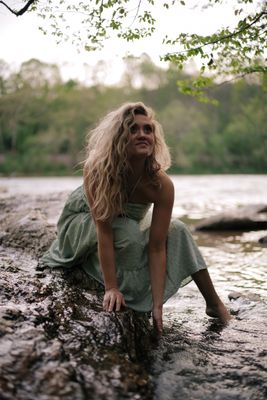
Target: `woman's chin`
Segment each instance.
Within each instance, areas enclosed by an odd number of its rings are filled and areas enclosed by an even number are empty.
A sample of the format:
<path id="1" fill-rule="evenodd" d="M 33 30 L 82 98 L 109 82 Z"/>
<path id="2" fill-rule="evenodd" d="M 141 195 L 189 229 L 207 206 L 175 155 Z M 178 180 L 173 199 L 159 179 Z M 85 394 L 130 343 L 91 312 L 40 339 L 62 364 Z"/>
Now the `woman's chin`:
<path id="1" fill-rule="evenodd" d="M 152 153 L 148 151 L 139 151 L 134 153 L 133 152 L 130 156 L 129 154 L 129 159 L 136 159 L 141 158 L 139 159 L 146 158 Z"/>

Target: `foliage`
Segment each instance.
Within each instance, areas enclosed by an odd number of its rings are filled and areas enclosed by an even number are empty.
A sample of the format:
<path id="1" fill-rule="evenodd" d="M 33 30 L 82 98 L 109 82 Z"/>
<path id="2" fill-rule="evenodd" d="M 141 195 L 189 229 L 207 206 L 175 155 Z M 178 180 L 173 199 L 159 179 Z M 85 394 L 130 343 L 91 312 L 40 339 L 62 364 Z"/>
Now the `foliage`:
<path id="1" fill-rule="evenodd" d="M 241 76 L 253 73 L 258 73 L 262 74 L 266 72 L 267 24 L 267 0 L 234 0 L 229 2 L 220 0 L 207 0 L 200 2 L 193 0 L 167 0 L 160 2 L 153 0 L 96 0 L 75 2 L 70 0 L 48 0 L 44 1 L 25 1 L 26 5 L 15 15 L 21 15 L 29 9 L 45 21 L 40 29 L 46 34 L 50 31 L 55 37 L 57 42 L 68 41 L 78 46 L 80 50 L 92 51 L 101 48 L 106 40 L 115 34 L 118 38 L 130 42 L 152 36 L 156 30 L 161 32 L 160 19 L 163 12 L 176 13 L 182 7 L 190 9 L 201 8 L 204 13 L 206 9 L 213 7 L 218 10 L 218 20 L 220 16 L 220 6 L 225 4 L 232 8 L 236 23 L 234 28 L 227 25 L 227 21 L 222 21 L 222 25 L 217 31 L 207 35 L 201 35 L 197 33 L 179 32 L 173 37 L 166 36 L 162 33 L 161 42 L 171 49 L 161 56 L 162 60 L 170 62 L 178 68 L 182 70 L 191 59 L 197 57 L 201 62 L 201 68 L 200 75 L 193 80 L 178 81 L 180 90 L 187 94 L 194 94 L 202 101 L 207 100 L 204 89 L 211 84 L 216 75 L 225 76 Z"/>
<path id="2" fill-rule="evenodd" d="M 172 65 L 166 70 L 161 69 L 153 64 L 149 57 L 144 55 L 142 60 L 131 58 L 131 68 L 140 87 L 136 87 L 128 77 L 123 77 L 121 84 L 116 86 L 104 86 L 98 83 L 90 87 L 86 87 L 75 81 L 62 82 L 57 66 L 43 63 L 38 60 L 30 60 L 22 65 L 18 74 L 10 71 L 7 64 L 0 62 L 0 174 L 8 175 L 13 174 L 44 175 L 80 173 L 86 132 L 93 127 L 104 114 L 124 102 L 141 100 L 155 109 L 159 120 L 162 124 L 171 150 L 173 162 L 172 172 L 191 173 L 267 173 L 267 75 L 263 75 L 262 82 L 239 81 L 213 87 L 213 96 L 220 103 L 220 107 L 199 103 L 190 96 L 181 95 L 175 87 L 175 81 L 189 78 Z"/>

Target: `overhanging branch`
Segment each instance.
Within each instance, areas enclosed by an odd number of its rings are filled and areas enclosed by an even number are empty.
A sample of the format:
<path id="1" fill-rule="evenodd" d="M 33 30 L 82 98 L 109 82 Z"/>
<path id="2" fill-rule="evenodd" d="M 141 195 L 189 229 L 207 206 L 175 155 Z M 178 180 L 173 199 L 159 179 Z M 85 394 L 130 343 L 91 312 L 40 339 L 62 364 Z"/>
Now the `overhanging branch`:
<path id="1" fill-rule="evenodd" d="M 131 24 L 131 27 L 133 25 L 139 13 L 140 8 L 141 4 L 141 0 L 139 0 L 138 7 L 137 5 L 137 10 L 133 20 Z"/>
<path id="2" fill-rule="evenodd" d="M 38 2 L 38 0 L 29 0 L 25 5 L 25 6 L 18 11 L 14 10 L 8 6 L 5 2 L 1 1 L 0 0 L 0 4 L 2 4 L 13 14 L 17 16 L 21 16 L 22 15 L 28 10 L 31 5 Z"/>
<path id="3" fill-rule="evenodd" d="M 196 47 L 191 49 L 186 50 L 179 52 L 172 53 L 168 53 L 168 55 L 173 55 L 177 54 L 186 53 L 191 50 L 199 50 L 209 45 L 212 45 L 223 42 L 228 39 L 232 38 L 247 30 L 256 23 L 263 17 L 261 16 L 267 15 L 267 11 L 262 11 L 253 21 L 240 29 L 223 36 L 219 37 L 218 38 L 207 42 L 202 45 Z"/>

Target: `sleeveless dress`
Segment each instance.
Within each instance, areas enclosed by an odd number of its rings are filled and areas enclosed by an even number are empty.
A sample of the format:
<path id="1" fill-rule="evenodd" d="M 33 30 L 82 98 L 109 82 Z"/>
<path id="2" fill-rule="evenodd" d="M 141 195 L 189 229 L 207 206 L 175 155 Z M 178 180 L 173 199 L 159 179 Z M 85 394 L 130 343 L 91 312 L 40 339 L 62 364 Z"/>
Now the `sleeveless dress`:
<path id="1" fill-rule="evenodd" d="M 124 216 L 116 217 L 111 224 L 113 228 L 116 270 L 118 286 L 124 297 L 127 306 L 137 311 L 146 312 L 152 310 L 152 298 L 148 262 L 148 248 L 150 219 L 148 211 L 151 205 L 147 204 L 127 203 Z M 57 225 L 57 238 L 52 244 L 50 248 L 42 257 L 44 264 L 50 267 L 64 267 L 68 268 L 81 267 L 88 274 L 99 282 L 103 284 L 102 276 L 97 251 L 97 238 L 96 229 L 83 187 L 81 186 L 71 193 L 65 204 Z M 201 269 L 207 268 L 205 262 L 186 225 L 178 220 L 172 220 L 169 229 L 167 241 L 167 266 L 164 297 L 164 303 L 183 286 L 192 280 L 191 275 Z"/>

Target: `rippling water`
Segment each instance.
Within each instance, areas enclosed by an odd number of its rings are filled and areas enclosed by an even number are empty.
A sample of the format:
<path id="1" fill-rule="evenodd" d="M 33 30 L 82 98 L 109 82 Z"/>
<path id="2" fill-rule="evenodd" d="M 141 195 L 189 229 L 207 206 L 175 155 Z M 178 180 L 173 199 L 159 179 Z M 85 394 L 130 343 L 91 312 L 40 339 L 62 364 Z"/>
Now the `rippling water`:
<path id="1" fill-rule="evenodd" d="M 184 288 L 165 305 L 165 333 L 162 340 L 152 353 L 149 366 L 155 385 L 155 398 L 162 400 L 186 399 L 221 400 L 262 400 L 267 398 L 267 333 L 266 329 L 267 313 L 266 309 L 267 291 L 266 277 L 267 259 L 267 249 L 258 243 L 258 239 L 267 233 L 262 231 L 255 232 L 207 233 L 198 233 L 194 235 L 208 264 L 218 291 L 235 317 L 228 327 L 224 329 L 205 316 L 204 302 L 193 283 Z M 225 210 L 249 204 L 267 203 L 267 176 L 241 175 L 214 176 L 172 176 L 176 192 L 174 211 L 174 216 L 181 218 L 191 225 L 198 220 Z M 81 178 L 0 178 L 0 197 L 7 197 L 11 195 L 21 196 L 25 193 L 35 195 L 65 191 L 70 191 L 75 188 L 82 182 Z M 232 292 L 239 292 L 239 297 L 230 301 L 227 296 Z"/>

